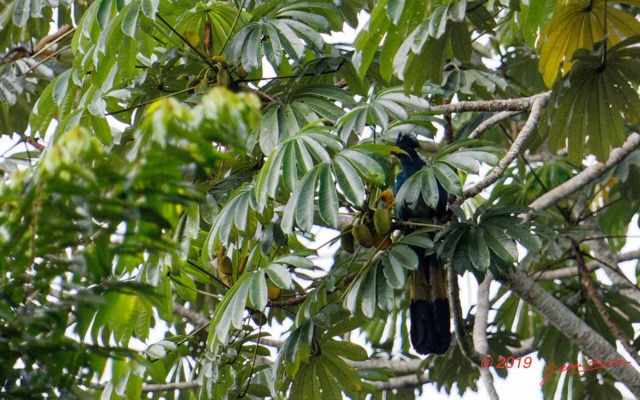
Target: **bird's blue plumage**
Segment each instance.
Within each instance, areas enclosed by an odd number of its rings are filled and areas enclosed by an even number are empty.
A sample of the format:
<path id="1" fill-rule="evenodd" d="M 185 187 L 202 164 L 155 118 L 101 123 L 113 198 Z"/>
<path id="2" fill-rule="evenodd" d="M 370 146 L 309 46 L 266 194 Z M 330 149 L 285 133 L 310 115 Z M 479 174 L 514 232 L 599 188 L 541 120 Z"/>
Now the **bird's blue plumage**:
<path id="1" fill-rule="evenodd" d="M 409 178 L 420 170 L 426 163 L 415 150 L 419 147 L 418 142 L 412 135 L 400 134 L 396 142 L 397 146 L 408 154 L 396 154 L 403 169 L 397 175 L 393 194 L 397 194 L 402 186 Z M 437 182 L 438 192 L 438 202 L 435 210 L 425 205 L 427 204 L 414 204 L 408 210 L 405 204 L 399 204 L 397 209 L 398 211 L 398 217 L 402 220 L 406 220 L 412 217 L 423 217 L 430 218 L 436 216 L 443 215 L 446 210 L 448 194 L 444 189 L 439 182 Z"/>
<path id="2" fill-rule="evenodd" d="M 419 354 L 444 354 L 449 348 L 451 339 L 450 322 L 450 314 L 447 296 L 445 279 L 442 265 L 436 255 L 426 253 L 423 248 L 416 246 L 409 246 L 419 258 L 419 268 L 412 273 L 412 288 L 410 308 L 410 319 L 411 323 L 410 336 L 413 347 Z M 397 174 L 394 192 L 397 194 L 404 183 L 426 164 L 416 151 L 419 145 L 417 140 L 413 136 L 400 134 L 395 144 L 407 154 L 396 153 L 403 169 Z M 435 210 L 421 201 L 408 207 L 408 204 L 398 204 L 397 210 L 398 218 L 405 221 L 412 217 L 423 218 L 430 218 L 442 216 L 446 212 L 447 200 L 447 193 L 438 181 L 438 202 Z"/>

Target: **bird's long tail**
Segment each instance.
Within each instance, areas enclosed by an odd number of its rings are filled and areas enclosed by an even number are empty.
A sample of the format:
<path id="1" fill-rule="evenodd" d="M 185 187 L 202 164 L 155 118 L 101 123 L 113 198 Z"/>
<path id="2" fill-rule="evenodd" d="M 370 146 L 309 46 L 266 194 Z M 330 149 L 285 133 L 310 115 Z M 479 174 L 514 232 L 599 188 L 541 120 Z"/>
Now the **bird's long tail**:
<path id="1" fill-rule="evenodd" d="M 418 269 L 412 272 L 411 281 L 410 326 L 410 336 L 413 347 L 419 354 L 443 354 L 448 350 L 451 341 L 450 318 L 450 313 L 445 273 L 439 259 L 434 255 L 420 257 L 420 265 Z M 424 253 L 422 249 L 415 248 L 417 255 Z"/>

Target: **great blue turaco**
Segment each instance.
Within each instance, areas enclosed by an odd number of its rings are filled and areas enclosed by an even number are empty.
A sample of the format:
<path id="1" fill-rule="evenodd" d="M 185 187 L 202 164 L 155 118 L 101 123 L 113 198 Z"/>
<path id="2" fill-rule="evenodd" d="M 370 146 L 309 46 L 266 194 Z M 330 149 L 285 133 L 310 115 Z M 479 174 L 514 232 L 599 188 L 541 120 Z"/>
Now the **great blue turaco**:
<path id="1" fill-rule="evenodd" d="M 445 272 L 441 262 L 435 254 L 426 254 L 423 248 L 415 246 L 410 246 L 419 258 L 419 267 L 411 273 L 410 330 L 410 338 L 414 349 L 421 354 L 443 354 L 448 350 L 451 341 L 450 314 Z M 397 136 L 396 146 L 405 152 L 391 152 L 399 159 L 402 169 L 396 177 L 394 192 L 396 196 L 405 181 L 425 166 L 425 162 L 420 156 L 416 150 L 419 146 L 419 142 L 413 135 L 401 133 Z M 423 218 L 435 219 L 442 218 L 446 213 L 448 194 L 438 181 L 438 201 L 435 209 L 427 206 L 421 198 L 418 204 L 396 204 L 397 217 L 401 220 L 406 221 L 413 218 Z"/>

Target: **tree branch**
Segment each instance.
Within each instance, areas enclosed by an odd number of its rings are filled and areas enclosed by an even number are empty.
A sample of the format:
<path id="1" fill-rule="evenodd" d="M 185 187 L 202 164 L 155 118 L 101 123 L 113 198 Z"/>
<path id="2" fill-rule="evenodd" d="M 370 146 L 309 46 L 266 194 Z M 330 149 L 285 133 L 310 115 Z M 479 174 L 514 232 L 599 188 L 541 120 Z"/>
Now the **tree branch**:
<path id="1" fill-rule="evenodd" d="M 568 197 L 589 183 L 597 179 L 602 175 L 620 163 L 632 152 L 640 146 L 640 135 L 637 133 L 632 133 L 621 147 L 612 150 L 609 158 L 604 164 L 599 163 L 585 169 L 567 181 L 541 196 L 529 205 L 532 209 L 540 210 L 545 209 Z"/>
<path id="2" fill-rule="evenodd" d="M 364 361 L 356 361 L 346 360 L 348 364 L 354 368 L 359 369 L 381 368 L 385 368 L 398 375 L 407 375 L 416 374 L 424 360 L 419 358 L 408 360 L 396 360 L 372 359 Z"/>
<path id="3" fill-rule="evenodd" d="M 617 255 L 616 258 L 618 262 L 623 262 L 633 260 L 640 259 L 640 250 L 636 250 Z"/>
<path id="4" fill-rule="evenodd" d="M 448 289 L 449 301 L 451 313 L 453 315 L 455 336 L 458 344 L 463 354 L 467 358 L 473 363 L 480 366 L 483 356 L 474 349 L 474 347 L 465 331 L 465 325 L 460 302 L 459 295 L 458 276 L 451 262 L 450 261 L 447 267 Z"/>
<path id="5" fill-rule="evenodd" d="M 604 270 L 607 276 L 619 289 L 621 294 L 636 301 L 640 305 L 640 289 L 627 278 L 617 264 L 617 257 L 614 256 L 608 243 L 602 238 L 599 238 L 588 242 L 592 251 L 595 255 L 593 258 L 595 262 L 601 264 L 605 267 Z M 596 230 L 599 231 L 599 227 L 594 224 Z"/>
<path id="6" fill-rule="evenodd" d="M 550 97 L 551 91 L 525 98 L 480 101 L 464 101 L 456 103 L 434 106 L 430 107 L 430 111 L 445 113 L 478 112 L 516 111 L 527 111 L 531 109 L 536 100 L 542 100 L 546 103 Z"/>
<path id="7" fill-rule="evenodd" d="M 487 338 L 488 316 L 490 305 L 489 299 L 492 277 L 490 273 L 487 273 L 484 280 L 478 287 L 478 297 L 477 308 L 473 330 L 473 344 L 479 353 L 485 355 L 489 353 L 489 346 Z M 493 376 L 489 368 L 484 368 L 480 366 L 480 373 L 486 389 L 491 400 L 495 400 L 500 399 L 493 383 Z"/>
<path id="8" fill-rule="evenodd" d="M 151 384 L 143 385 L 141 390 L 143 393 L 156 392 L 162 392 L 176 390 L 180 390 L 193 389 L 197 388 L 201 386 L 196 380 L 191 382 L 177 382 L 161 384 Z"/>
<path id="9" fill-rule="evenodd" d="M 578 243 L 574 240 L 572 240 L 572 251 L 578 264 L 582 281 L 598 312 L 613 335 L 620 341 L 627 352 L 633 357 L 636 362 L 640 365 L 640 358 L 631 344 L 629 339 L 622 330 L 613 318 L 606 306 L 603 299 L 598 290 L 587 269 L 582 252 L 580 250 Z"/>
<path id="10" fill-rule="evenodd" d="M 37 149 L 41 151 L 45 151 L 45 146 L 38 141 L 38 140 L 25 135 L 21 135 L 21 139 L 22 141 L 31 145 Z"/>
<path id="11" fill-rule="evenodd" d="M 209 319 L 202 314 L 189 309 L 178 303 L 173 303 L 173 312 L 177 315 L 186 319 L 197 326 L 203 326 L 209 323 L 211 319 Z"/>
<path id="12" fill-rule="evenodd" d="M 542 109 L 546 104 L 548 100 L 549 96 L 534 96 L 530 114 L 525 125 L 522 129 L 506 154 L 499 162 L 497 166 L 484 178 L 474 186 L 464 191 L 463 195 L 458 197 L 454 203 L 460 205 L 468 198 L 474 197 L 480 193 L 486 188 L 497 181 L 504 173 L 508 167 L 519 155 L 525 143 L 531 135 L 539 121 Z"/>
<path id="13" fill-rule="evenodd" d="M 475 139 L 479 137 L 483 133 L 489 129 L 505 120 L 513 117 L 522 113 L 522 111 L 503 111 L 485 120 L 481 123 L 467 136 L 471 139 Z"/>
<path id="14" fill-rule="evenodd" d="M 539 286 L 521 271 L 514 269 L 509 272 L 508 279 L 500 279 L 503 284 L 517 295 L 535 308 L 562 333 L 585 352 L 588 356 L 611 360 L 621 360 L 625 359 L 604 338 L 573 313 L 563 304 Z M 610 368 L 609 372 L 635 395 L 640 397 L 640 373 L 630 364 L 624 364 Z"/>
<path id="15" fill-rule="evenodd" d="M 397 377 L 392 377 L 385 381 L 373 381 L 367 382 L 375 387 L 378 391 L 398 389 L 412 387 L 418 387 L 430 382 L 429 378 L 428 373 L 425 373 L 420 376 L 414 374 Z"/>
<path id="16" fill-rule="evenodd" d="M 507 346 L 507 349 L 513 354 L 514 358 L 519 358 L 529 354 L 537 350 L 535 346 L 536 344 L 536 337 L 530 337 L 525 339 L 521 340 L 520 347 L 515 347 Z"/>
<path id="17" fill-rule="evenodd" d="M 554 269 L 556 270 L 542 270 L 531 273 L 529 276 L 536 281 L 546 281 L 573 277 L 577 275 L 577 269 L 573 266 Z M 618 263 L 638 259 L 640 259 L 640 250 L 632 251 L 614 256 Z M 601 263 L 595 262 L 591 262 L 586 265 L 589 272 L 593 272 L 601 267 Z M 593 246 L 594 252 L 599 253 Z M 616 263 L 610 263 L 613 265 Z"/>

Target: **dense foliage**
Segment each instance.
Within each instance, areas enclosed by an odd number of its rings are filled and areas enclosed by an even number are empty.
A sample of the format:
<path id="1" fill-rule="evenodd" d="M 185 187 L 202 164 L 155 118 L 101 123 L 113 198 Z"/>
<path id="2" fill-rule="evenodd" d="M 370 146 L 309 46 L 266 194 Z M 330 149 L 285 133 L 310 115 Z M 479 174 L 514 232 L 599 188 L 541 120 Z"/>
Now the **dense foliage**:
<path id="1" fill-rule="evenodd" d="M 636 249 L 626 250 L 628 228 L 640 208 L 640 138 L 634 131 L 640 122 L 640 25 L 638 0 L 496 0 L 268 1 L 100 0 L 70 1 L 0 0 L 0 129 L 4 153 L 0 159 L 0 396 L 4 398 L 272 398 L 412 398 L 425 383 L 449 391 L 477 390 L 480 376 L 491 387 L 489 372 L 506 378 L 507 369 L 479 369 L 480 356 L 538 355 L 542 363 L 580 363 L 599 355 L 616 355 L 616 341 L 638 362 L 638 335 L 631 322 L 640 321 L 640 290 L 617 264 L 640 257 Z M 418 262 L 410 246 L 421 246 L 448 263 L 456 341 L 444 356 L 419 359 L 410 348 L 407 324 L 408 276 Z M 399 164 L 390 154 L 399 131 L 418 135 L 427 164 L 405 183 L 396 200 L 434 205 L 438 183 L 449 193 L 450 217 L 445 225 L 423 224 L 411 230 L 394 218 L 393 230 L 370 247 L 347 248 L 345 226 L 371 224 L 374 209 L 394 208 L 384 189 L 392 188 Z M 616 381 L 640 396 L 640 373 L 623 367 L 570 375 L 555 374 L 541 389 L 547 398 L 621 397 Z M 471 273 L 481 285 L 477 304 L 461 310 L 456 277 Z M 353 41 L 338 44 L 327 35 L 360 25 Z M 525 284 L 542 292 L 519 290 Z"/>

